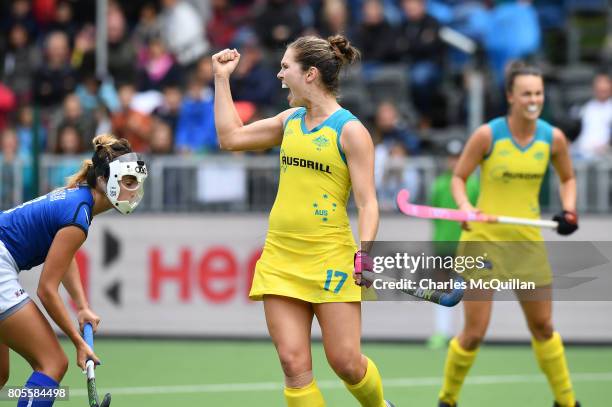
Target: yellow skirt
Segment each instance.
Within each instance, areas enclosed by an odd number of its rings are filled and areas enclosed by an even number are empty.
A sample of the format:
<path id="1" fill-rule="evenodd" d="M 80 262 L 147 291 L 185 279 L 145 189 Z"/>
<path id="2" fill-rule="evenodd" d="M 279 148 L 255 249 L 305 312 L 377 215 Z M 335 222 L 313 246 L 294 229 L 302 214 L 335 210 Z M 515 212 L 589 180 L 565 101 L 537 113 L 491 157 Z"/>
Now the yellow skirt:
<path id="1" fill-rule="evenodd" d="M 330 234 L 313 236 L 273 231 L 268 232 L 263 252 L 257 263 L 249 296 L 253 300 L 262 300 L 264 295 L 277 295 L 299 299 L 310 303 L 351 302 L 361 301 L 361 288 L 354 283 L 353 275 L 353 256 L 357 249 L 350 230 Z"/>
<path id="2" fill-rule="evenodd" d="M 485 227 L 498 225 L 485 225 L 481 228 L 490 233 L 483 233 L 478 229 L 462 233 L 456 255 L 475 258 L 479 256 L 483 258 L 484 267 L 472 266 L 463 270 L 463 277 L 467 280 L 478 280 L 489 281 L 494 279 L 503 280 L 516 280 L 527 283 L 533 283 L 537 288 L 552 284 L 553 278 L 545 242 L 541 238 L 540 234 L 525 233 L 519 228 L 507 229 L 504 233 L 492 234 Z"/>

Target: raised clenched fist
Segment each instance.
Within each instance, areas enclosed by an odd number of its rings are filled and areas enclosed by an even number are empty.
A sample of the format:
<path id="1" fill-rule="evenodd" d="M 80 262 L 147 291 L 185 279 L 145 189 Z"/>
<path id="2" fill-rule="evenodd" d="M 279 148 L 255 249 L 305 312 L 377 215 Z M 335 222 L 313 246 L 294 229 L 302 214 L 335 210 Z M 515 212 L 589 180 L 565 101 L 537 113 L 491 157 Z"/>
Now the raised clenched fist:
<path id="1" fill-rule="evenodd" d="M 240 59 L 240 55 L 236 49 L 225 49 L 217 53 L 212 56 L 213 72 L 215 76 L 229 77 L 236 67 Z"/>

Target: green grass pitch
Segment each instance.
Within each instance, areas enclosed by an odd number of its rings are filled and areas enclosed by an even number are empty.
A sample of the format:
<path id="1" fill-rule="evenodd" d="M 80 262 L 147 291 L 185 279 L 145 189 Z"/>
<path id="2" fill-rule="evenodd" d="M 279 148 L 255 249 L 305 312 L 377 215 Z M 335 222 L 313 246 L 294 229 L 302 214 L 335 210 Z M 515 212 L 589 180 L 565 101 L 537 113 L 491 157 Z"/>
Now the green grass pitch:
<path id="1" fill-rule="evenodd" d="M 282 385 L 282 373 L 272 344 L 268 342 L 149 340 L 98 339 L 96 343 L 96 352 L 104 364 L 97 369 L 97 381 L 100 398 L 109 390 L 113 396 L 112 407 L 145 407 L 192 406 L 257 407 L 283 406 Z M 460 406 L 532 407 L 552 406 L 552 397 L 544 377 L 540 373 L 529 346 L 502 346 L 484 345 L 461 393 Z M 377 363 L 386 384 L 385 396 L 399 407 L 414 406 L 435 406 L 445 357 L 445 351 L 431 351 L 420 345 L 367 343 L 363 347 L 365 353 Z M 612 347 L 567 346 L 567 356 L 579 399 L 586 407 L 602 407 L 612 405 Z M 329 407 L 359 406 L 328 367 L 320 342 L 313 344 L 314 372 Z M 70 360 L 70 369 L 61 385 L 69 386 L 71 400 L 55 402 L 58 407 L 83 407 L 87 406 L 85 377 L 74 363 L 75 353 L 71 344 L 64 340 L 63 345 Z M 10 385 L 22 385 L 30 372 L 29 366 L 11 351 L 11 364 Z M 0 405 L 15 405 L 15 402 L 0 401 Z"/>

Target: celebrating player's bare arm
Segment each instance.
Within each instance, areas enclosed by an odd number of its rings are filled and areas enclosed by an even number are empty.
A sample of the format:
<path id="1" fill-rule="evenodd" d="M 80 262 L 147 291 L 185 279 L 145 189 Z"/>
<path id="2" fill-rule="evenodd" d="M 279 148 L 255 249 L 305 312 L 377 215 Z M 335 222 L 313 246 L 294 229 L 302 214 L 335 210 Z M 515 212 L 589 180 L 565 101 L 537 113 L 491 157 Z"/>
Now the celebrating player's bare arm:
<path id="1" fill-rule="evenodd" d="M 379 220 L 378 202 L 376 196 L 376 192 L 374 180 L 374 148 L 371 137 L 366 128 L 359 121 L 353 121 L 347 123 L 344 127 L 341 138 L 341 143 L 347 159 L 347 164 L 349 169 L 353 193 L 358 211 L 358 223 L 359 237 L 361 242 L 373 242 L 376 236 Z M 368 251 L 370 247 L 361 247 L 362 250 Z"/>
<path id="2" fill-rule="evenodd" d="M 282 112 L 273 117 L 257 121 L 248 125 L 243 124 L 234 105 L 231 93 L 229 78 L 239 62 L 240 54 L 234 49 L 226 49 L 212 56 L 215 85 L 215 97 L 214 102 L 215 124 L 218 138 L 221 149 L 233 151 L 254 150 L 265 149 L 280 145 L 282 141 L 284 123 L 289 115 L 296 109 L 289 109 Z"/>

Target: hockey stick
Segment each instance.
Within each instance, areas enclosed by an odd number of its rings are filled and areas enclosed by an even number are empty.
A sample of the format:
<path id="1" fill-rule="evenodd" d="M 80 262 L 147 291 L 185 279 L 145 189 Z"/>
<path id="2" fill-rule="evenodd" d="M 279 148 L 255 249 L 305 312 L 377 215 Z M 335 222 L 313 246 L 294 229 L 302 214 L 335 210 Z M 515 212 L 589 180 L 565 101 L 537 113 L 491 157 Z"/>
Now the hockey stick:
<path id="1" fill-rule="evenodd" d="M 416 288 L 412 289 L 405 286 L 401 286 L 396 289 L 404 293 L 420 299 L 448 307 L 452 307 L 458 304 L 463 297 L 464 292 L 464 288 L 454 288 L 449 292 L 439 290 Z M 382 274 L 378 274 L 373 272 L 364 270 L 362 273 L 362 277 L 371 282 L 374 283 L 375 280 L 381 280 L 388 283 L 395 283 L 397 288 L 398 281 L 391 277 Z M 456 276 L 455 279 L 456 283 L 456 287 L 462 287 L 464 280 L 460 276 Z"/>
<path id="2" fill-rule="evenodd" d="M 86 363 L 87 384 L 89 407 L 109 407 L 111 400 L 111 396 L 108 392 L 100 405 L 98 398 L 95 379 L 95 368 L 93 360 L 89 359 Z M 93 326 L 89 323 L 84 324 L 83 337 L 91 349 L 94 349 L 93 330 Z"/>
<path id="3" fill-rule="evenodd" d="M 478 212 L 470 212 L 454 209 L 440 208 L 422 205 L 416 205 L 409 202 L 409 192 L 403 188 L 397 195 L 396 202 L 400 211 L 406 215 L 426 219 L 441 219 L 460 222 L 483 222 L 518 225 L 556 229 L 558 226 L 558 222 L 550 220 L 519 218 L 515 217 L 486 215 Z"/>

